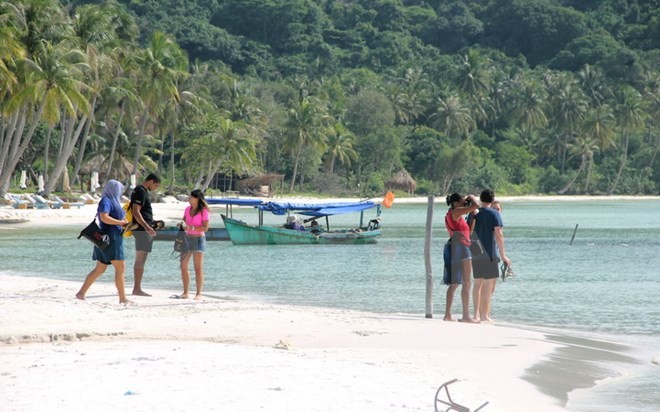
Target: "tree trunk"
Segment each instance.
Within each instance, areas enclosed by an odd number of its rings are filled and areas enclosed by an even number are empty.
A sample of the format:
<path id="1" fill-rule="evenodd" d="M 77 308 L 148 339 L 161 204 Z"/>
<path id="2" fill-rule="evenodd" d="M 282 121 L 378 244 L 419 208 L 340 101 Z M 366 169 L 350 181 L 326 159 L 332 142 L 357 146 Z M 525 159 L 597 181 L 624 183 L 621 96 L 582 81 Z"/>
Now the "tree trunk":
<path id="1" fill-rule="evenodd" d="M 60 178 L 68 161 L 72 154 L 76 144 L 78 141 L 83 129 L 87 125 L 88 115 L 83 115 L 79 122 L 77 127 L 74 133 L 74 126 L 77 119 L 75 114 L 71 119 L 67 128 L 67 134 L 62 136 L 62 153 L 58 158 L 54 170 L 45 187 L 44 194 L 47 196 L 52 192 L 57 182 Z"/>
<path id="2" fill-rule="evenodd" d="M 46 141 L 44 151 L 44 178 L 47 182 L 49 176 L 48 172 L 49 168 L 49 149 L 53 127 L 49 125 L 47 133 Z"/>
<path id="3" fill-rule="evenodd" d="M 627 159 L 627 154 L 629 139 L 627 133 L 624 133 L 624 142 L 622 150 L 621 162 L 614 181 L 607 193 L 607 195 L 612 195 L 616 189 Z"/>
<path id="4" fill-rule="evenodd" d="M 106 176 L 108 179 L 111 175 L 118 138 L 119 132 L 120 134 L 122 122 L 125 110 L 126 99 L 123 99 L 121 104 L 120 111 L 120 115 L 117 124 L 115 132 L 113 137 L 113 141 L 110 154 L 108 167 Z"/>
<path id="5" fill-rule="evenodd" d="M 587 172 L 586 181 L 584 191 L 585 194 L 588 194 L 589 185 L 590 185 L 591 174 L 593 163 L 593 155 L 588 156 L 588 161 Z"/>
<path id="6" fill-rule="evenodd" d="M 162 174 L 163 159 L 164 147 L 164 143 L 163 132 L 162 127 L 158 127 L 159 131 L 160 149 L 159 157 L 157 165 L 157 172 L 160 177 Z"/>
<path id="7" fill-rule="evenodd" d="M 136 147 L 133 169 L 132 173 L 137 175 L 138 165 L 139 160 L 141 153 L 141 148 L 145 130 L 148 118 L 148 108 L 145 108 L 142 118 L 140 126 L 140 130 Z"/>
<path id="8" fill-rule="evenodd" d="M 291 182 L 290 188 L 290 192 L 293 192 L 296 179 L 299 162 L 302 150 L 302 142 L 298 147 L 294 163 L 294 169 Z"/>
<path id="9" fill-rule="evenodd" d="M 566 193 L 570 187 L 574 184 L 578 177 L 581 173 L 583 169 L 585 164 L 585 160 L 586 156 L 582 155 L 581 159 L 581 163 L 579 168 L 576 174 L 568 183 L 565 187 L 558 191 L 558 194 L 562 195 Z"/>
<path id="10" fill-rule="evenodd" d="M 13 140 L 12 145 L 17 150 L 11 150 L 4 162 L 0 176 L 0 195 L 4 196 L 9 188 L 12 174 L 21 157 L 28 146 L 38 125 L 44 110 L 46 102 L 45 96 L 44 95 L 38 109 L 32 118 L 32 122 L 28 131 L 24 138 L 21 140 L 27 115 L 20 121 L 21 125 L 16 131 L 11 139 Z"/>
<path id="11" fill-rule="evenodd" d="M 168 189 L 169 192 L 173 192 L 175 184 L 175 162 L 174 164 L 175 156 L 175 133 L 176 129 L 175 128 L 171 131 L 170 138 L 170 176 L 170 185 Z"/>
<path id="12" fill-rule="evenodd" d="M 94 121 L 94 117 L 97 99 L 98 98 L 94 96 L 91 107 L 91 112 L 87 120 L 80 145 L 74 168 L 73 175 L 73 185 L 77 184 L 78 176 L 85 154 L 86 150 L 86 146 L 88 139 L 90 129 L 91 125 Z M 108 178 L 106 175 L 106 181 Z"/>

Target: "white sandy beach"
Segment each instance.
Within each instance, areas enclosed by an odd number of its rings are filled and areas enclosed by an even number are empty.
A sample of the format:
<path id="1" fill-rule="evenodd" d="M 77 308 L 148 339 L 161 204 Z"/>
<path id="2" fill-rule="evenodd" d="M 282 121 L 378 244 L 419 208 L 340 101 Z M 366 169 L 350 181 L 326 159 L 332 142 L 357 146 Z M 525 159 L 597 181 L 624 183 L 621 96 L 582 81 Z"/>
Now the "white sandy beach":
<path id="1" fill-rule="evenodd" d="M 85 301 L 74 299 L 81 282 L 0 275 L 0 402 L 4 411 L 60 410 L 125 410 L 312 411 L 434 411 L 434 394 L 440 384 L 455 378 L 461 380 L 450 387 L 454 401 L 473 409 L 488 401 L 485 411 L 564 411 L 560 401 L 543 393 L 554 393 L 551 387 L 539 388 L 522 377 L 563 344 L 546 339 L 543 333 L 488 324 L 473 325 L 399 314 L 379 314 L 319 308 L 286 306 L 232 299 L 209 292 L 201 302 L 168 299 L 180 290 L 152 290 L 154 297 L 133 297 L 134 305 L 118 305 L 111 269 L 90 290 Z M 95 214 L 97 205 L 86 205 L 80 208 L 29 210 L 0 209 L 0 217 L 27 218 L 30 222 L 0 225 L 0 232 L 41 225 L 86 224 Z M 175 223 L 188 203 L 154 203 L 154 214 L 167 222 Z M 396 200 L 400 203 L 427 203 L 427 197 Z M 561 386 L 572 386 L 562 378 Z M 560 200 L 581 200 L 563 196 Z M 503 201 L 525 200 L 510 197 Z"/>
<path id="2" fill-rule="evenodd" d="M 285 306 L 234 300 L 206 294 L 204 302 L 174 300 L 167 297 L 176 291 L 154 290 L 154 297 L 133 297 L 135 305 L 119 305 L 110 273 L 91 288 L 86 301 L 74 299 L 79 283 L 36 278 L 0 275 L 0 342 L 0 385 L 3 410 L 125 410 L 320 411 L 340 411 L 433 410 L 435 390 L 441 383 L 456 378 L 461 381 L 449 387 L 454 400 L 473 409 L 489 400 L 488 411 L 562 410 L 555 400 L 520 378 L 524 372 L 558 345 L 548 342 L 540 333 L 490 325 L 471 325 L 407 315 L 387 315 L 317 308 Z"/>

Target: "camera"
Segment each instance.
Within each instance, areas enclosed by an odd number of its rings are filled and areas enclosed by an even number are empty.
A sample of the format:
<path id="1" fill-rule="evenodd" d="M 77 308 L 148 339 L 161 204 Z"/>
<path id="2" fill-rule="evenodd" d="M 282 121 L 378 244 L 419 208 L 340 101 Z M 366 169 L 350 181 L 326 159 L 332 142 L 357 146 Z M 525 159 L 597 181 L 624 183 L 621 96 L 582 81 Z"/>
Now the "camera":
<path id="1" fill-rule="evenodd" d="M 472 200 L 470 199 L 465 199 L 465 206 L 469 206 L 468 207 L 472 206 Z"/>

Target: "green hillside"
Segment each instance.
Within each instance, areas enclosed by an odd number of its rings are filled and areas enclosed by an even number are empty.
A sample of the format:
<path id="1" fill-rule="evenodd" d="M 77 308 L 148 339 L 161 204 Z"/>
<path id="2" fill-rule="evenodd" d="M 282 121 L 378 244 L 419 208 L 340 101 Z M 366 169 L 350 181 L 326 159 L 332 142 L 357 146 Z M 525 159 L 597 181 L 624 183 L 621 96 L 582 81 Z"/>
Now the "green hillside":
<path id="1" fill-rule="evenodd" d="M 0 39 L 8 46 L 0 53 L 3 113 L 0 119 L 0 143 L 16 143 L 24 152 L 0 152 L 0 191 L 7 191 L 19 169 L 47 173 L 51 182 L 46 191 L 58 190 L 65 167 L 72 177 L 95 166 L 101 173 L 126 179 L 132 170 L 162 172 L 170 187 L 216 187 L 220 178 L 222 189 L 242 178 L 264 174 L 284 174 L 284 189 L 332 195 L 374 195 L 400 183 L 403 169 L 417 182 L 415 193 L 475 192 L 490 186 L 500 194 L 560 193 L 573 194 L 659 194 L 660 169 L 658 165 L 660 89 L 660 1 L 611 0 L 508 0 L 440 1 L 362 0 L 350 1 L 272 0 L 14 1 L 0 5 Z M 26 124 L 20 135 L 12 124 L 22 124 Z"/>

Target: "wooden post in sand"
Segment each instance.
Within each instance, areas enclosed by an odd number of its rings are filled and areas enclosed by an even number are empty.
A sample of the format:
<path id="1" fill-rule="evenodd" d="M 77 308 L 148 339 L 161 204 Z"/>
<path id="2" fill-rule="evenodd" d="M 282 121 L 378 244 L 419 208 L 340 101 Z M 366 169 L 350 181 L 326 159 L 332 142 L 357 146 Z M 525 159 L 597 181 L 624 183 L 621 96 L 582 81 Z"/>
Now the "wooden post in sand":
<path id="1" fill-rule="evenodd" d="M 569 245 L 572 245 L 578 229 L 579 224 L 576 224 L 572 237 L 570 241 Z"/>
<path id="2" fill-rule="evenodd" d="M 426 231 L 424 251 L 426 278 L 426 318 L 432 318 L 433 314 L 433 304 L 432 300 L 433 292 L 433 279 L 431 259 L 432 233 L 433 219 L 433 215 L 435 196 L 431 194 L 428 198 L 428 202 L 426 226 Z"/>

